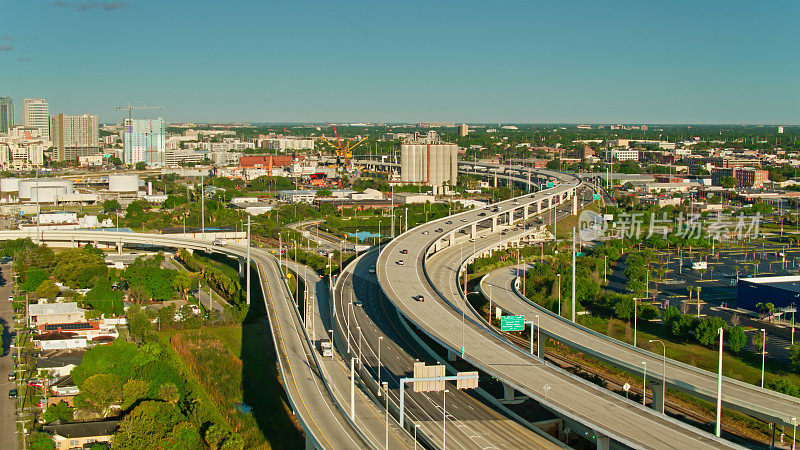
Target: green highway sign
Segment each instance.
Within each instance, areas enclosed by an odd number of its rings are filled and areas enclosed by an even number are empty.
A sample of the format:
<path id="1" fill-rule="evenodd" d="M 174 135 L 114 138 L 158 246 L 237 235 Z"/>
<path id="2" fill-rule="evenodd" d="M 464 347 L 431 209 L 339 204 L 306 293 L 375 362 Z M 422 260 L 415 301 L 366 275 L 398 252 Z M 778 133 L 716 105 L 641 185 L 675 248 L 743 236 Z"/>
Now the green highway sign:
<path id="1" fill-rule="evenodd" d="M 601 200 L 602 198 L 600 194 L 593 194 L 593 195 L 592 199 L 595 200 Z"/>
<path id="2" fill-rule="evenodd" d="M 550 188 L 554 187 L 554 182 L 547 182 L 546 185 L 547 188 Z"/>
<path id="3" fill-rule="evenodd" d="M 501 316 L 501 331 L 520 331 L 524 330 L 524 316 Z"/>
<path id="4" fill-rule="evenodd" d="M 579 257 L 583 256 L 586 254 L 583 252 L 576 252 L 576 256 Z"/>

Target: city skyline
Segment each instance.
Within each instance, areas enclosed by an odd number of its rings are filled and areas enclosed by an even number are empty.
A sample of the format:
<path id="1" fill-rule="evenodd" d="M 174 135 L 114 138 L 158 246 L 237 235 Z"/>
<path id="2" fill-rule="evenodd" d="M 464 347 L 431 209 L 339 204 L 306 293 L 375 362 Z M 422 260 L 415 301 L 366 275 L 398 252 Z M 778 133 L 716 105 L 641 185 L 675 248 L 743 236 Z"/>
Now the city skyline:
<path id="1" fill-rule="evenodd" d="M 7 5 L 8 27 L 0 36 L 0 62 L 7 68 L 0 76 L 1 95 L 14 98 L 16 121 L 20 124 L 23 98 L 46 98 L 53 112 L 99 115 L 102 122 L 121 122 L 125 115 L 113 109 L 126 104 L 166 106 L 161 115 L 169 122 L 357 122 L 578 123 L 799 124 L 800 87 L 794 77 L 800 63 L 787 57 L 800 41 L 790 22 L 800 10 L 797 2 L 781 1 L 767 7 L 743 2 L 675 2 L 659 5 L 618 2 L 612 5 L 578 1 L 567 4 L 510 3 L 501 8 L 471 1 L 455 5 L 407 3 L 402 6 L 359 2 L 302 5 L 240 2 L 235 11 L 222 5 L 175 2 L 164 4 L 148 1 L 26 2 Z M 34 15 L 42 26 L 31 29 L 22 18 Z"/>

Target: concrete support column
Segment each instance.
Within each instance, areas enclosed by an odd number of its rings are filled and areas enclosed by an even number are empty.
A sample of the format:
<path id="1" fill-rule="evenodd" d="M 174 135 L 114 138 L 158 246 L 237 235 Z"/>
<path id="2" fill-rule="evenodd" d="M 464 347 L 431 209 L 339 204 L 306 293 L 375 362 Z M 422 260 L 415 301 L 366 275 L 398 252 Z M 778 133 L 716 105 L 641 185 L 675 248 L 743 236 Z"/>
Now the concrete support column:
<path id="1" fill-rule="evenodd" d="M 492 219 L 492 224 L 491 231 L 494 232 L 496 231 L 497 227 L 497 217 L 499 216 L 493 216 Z"/>
<path id="2" fill-rule="evenodd" d="M 495 171 L 494 176 L 494 180 L 493 187 L 496 188 L 497 188 L 498 184 L 497 185 L 498 181 L 497 173 Z"/>
<path id="3" fill-rule="evenodd" d="M 448 350 L 447 355 L 447 360 L 451 362 L 456 361 L 457 357 L 457 354 L 454 352 L 450 350 Z"/>
<path id="4" fill-rule="evenodd" d="M 503 400 L 509 401 L 514 399 L 514 396 L 515 392 L 514 388 L 506 384 L 503 384 Z"/>
<path id="5" fill-rule="evenodd" d="M 536 213 L 541 213 L 542 211 L 542 202 L 541 200 L 536 202 Z"/>
<path id="6" fill-rule="evenodd" d="M 455 239 L 456 235 L 455 231 L 451 232 L 450 232 L 448 236 L 449 240 L 449 246 L 454 246 L 455 244 Z"/>
<path id="7" fill-rule="evenodd" d="M 578 198 L 577 196 L 573 196 L 572 199 L 572 213 L 573 215 L 577 215 L 578 211 Z"/>
<path id="8" fill-rule="evenodd" d="M 508 211 L 508 214 L 507 225 L 510 226 L 514 223 L 514 209 L 512 209 Z"/>
<path id="9" fill-rule="evenodd" d="M 523 208 L 523 217 L 526 222 L 529 218 L 529 208 L 530 204 L 526 204 Z"/>
<path id="10" fill-rule="evenodd" d="M 476 236 L 477 232 L 477 224 L 475 223 L 474 222 L 471 226 L 471 231 L 470 236 L 473 240 L 474 239 L 478 236 Z"/>
<path id="11" fill-rule="evenodd" d="M 121 241 L 120 241 L 118 242 L 117 243 L 117 250 L 118 254 L 120 254 L 122 253 L 122 249 L 123 245 Z"/>
<path id="12" fill-rule="evenodd" d="M 664 398 L 662 394 L 662 381 L 660 378 L 654 379 L 650 379 L 649 373 L 647 383 L 651 390 L 653 400 L 652 404 L 652 408 L 657 412 L 661 412 L 664 405 Z"/>
<path id="13" fill-rule="evenodd" d="M 606 435 L 595 430 L 592 430 L 595 436 L 596 440 L 597 450 L 610 450 L 610 438 Z"/>
<path id="14" fill-rule="evenodd" d="M 239 273 L 239 277 L 241 278 L 245 278 L 246 276 L 246 260 L 243 258 L 238 258 Z"/>

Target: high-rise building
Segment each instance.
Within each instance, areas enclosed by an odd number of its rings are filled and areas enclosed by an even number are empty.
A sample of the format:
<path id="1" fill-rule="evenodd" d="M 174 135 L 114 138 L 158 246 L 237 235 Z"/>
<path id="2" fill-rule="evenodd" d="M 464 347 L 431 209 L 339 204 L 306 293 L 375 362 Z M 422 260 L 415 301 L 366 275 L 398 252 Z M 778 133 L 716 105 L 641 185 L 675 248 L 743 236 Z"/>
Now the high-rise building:
<path id="1" fill-rule="evenodd" d="M 50 116 L 50 126 L 49 124 L 50 136 L 54 147 L 53 160 L 58 161 L 64 161 L 67 157 L 66 149 L 91 148 L 95 148 L 99 147 L 99 118 L 95 115 L 84 114 L 80 116 L 72 116 L 61 114 Z M 70 153 L 74 155 L 75 151 Z"/>
<path id="2" fill-rule="evenodd" d="M 445 185 L 455 186 L 457 182 L 458 163 L 457 159 L 458 153 L 458 145 L 442 142 L 436 131 L 431 131 L 425 137 L 417 136 L 404 140 L 401 146 L 401 182 L 425 184 L 434 187 L 435 192 Z"/>
<path id="3" fill-rule="evenodd" d="M 461 124 L 459 127 L 459 135 L 462 137 L 464 137 L 468 135 L 469 131 L 468 125 L 466 124 Z"/>
<path id="4" fill-rule="evenodd" d="M 44 140 L 48 141 L 50 140 L 49 131 L 49 107 L 47 102 L 43 99 L 35 99 L 29 98 L 23 100 L 23 126 L 28 127 L 33 127 L 39 129 Z"/>
<path id="5" fill-rule="evenodd" d="M 784 127 L 782 126 L 778 126 L 778 132 L 779 134 L 783 134 L 784 132 Z M 1 98 L 0 100 L 2 100 Z"/>
<path id="6" fill-rule="evenodd" d="M 13 103 L 11 97 L 0 97 L 0 133 L 8 133 L 10 129 L 14 126 L 14 120 Z"/>
<path id="7" fill-rule="evenodd" d="M 123 123 L 124 157 L 124 163 L 129 164 L 135 164 L 139 162 L 144 162 L 149 166 L 165 165 L 165 121 L 161 118 L 155 119 L 124 119 Z"/>

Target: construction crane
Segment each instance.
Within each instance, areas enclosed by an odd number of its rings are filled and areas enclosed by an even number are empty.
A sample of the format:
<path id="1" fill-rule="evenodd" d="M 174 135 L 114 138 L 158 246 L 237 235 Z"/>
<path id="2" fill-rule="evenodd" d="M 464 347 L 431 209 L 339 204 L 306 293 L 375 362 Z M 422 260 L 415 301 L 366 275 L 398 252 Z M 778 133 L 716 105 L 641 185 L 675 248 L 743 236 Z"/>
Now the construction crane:
<path id="1" fill-rule="evenodd" d="M 339 164 L 341 164 L 341 159 L 344 158 L 348 166 L 352 155 L 352 150 L 361 144 L 366 141 L 367 137 L 362 138 L 362 139 L 354 144 L 350 141 L 346 141 L 339 136 L 335 126 L 332 126 L 336 140 L 336 144 L 331 143 L 324 135 L 322 137 L 323 141 L 332 146 L 334 149 L 335 154 L 340 161 Z"/>
<path id="2" fill-rule="evenodd" d="M 116 111 L 128 110 L 129 114 L 129 121 L 132 120 L 132 112 L 133 110 L 156 109 L 164 109 L 164 107 L 162 106 L 133 106 L 128 102 L 126 107 L 118 107 L 117 106 Z"/>

